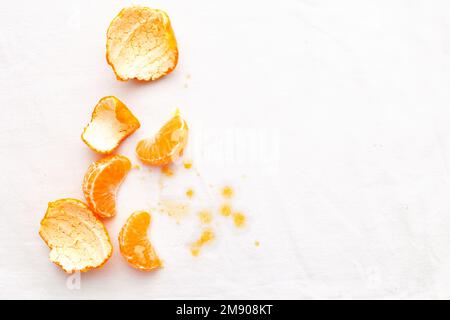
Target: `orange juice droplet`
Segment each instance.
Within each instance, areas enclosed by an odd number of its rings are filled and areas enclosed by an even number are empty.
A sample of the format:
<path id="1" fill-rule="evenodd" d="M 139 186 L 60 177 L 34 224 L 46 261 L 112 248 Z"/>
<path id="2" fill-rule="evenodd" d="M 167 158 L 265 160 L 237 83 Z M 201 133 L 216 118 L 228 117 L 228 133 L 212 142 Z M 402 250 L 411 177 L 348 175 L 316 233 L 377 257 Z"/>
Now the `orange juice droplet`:
<path id="1" fill-rule="evenodd" d="M 205 210 L 200 212 L 199 213 L 198 215 L 201 222 L 201 223 L 205 224 L 209 224 L 211 223 L 213 219 L 212 214 L 208 211 Z"/>
<path id="2" fill-rule="evenodd" d="M 225 186 L 222 190 L 222 196 L 227 199 L 231 199 L 233 197 L 234 193 L 233 189 L 229 186 Z"/>
<path id="3" fill-rule="evenodd" d="M 165 176 L 169 176 L 169 177 L 174 175 L 174 173 L 170 166 L 168 165 L 161 167 L 161 171 Z"/>
<path id="4" fill-rule="evenodd" d="M 190 199 L 192 199 L 195 193 L 193 189 L 189 188 L 186 192 L 186 196 Z"/>
<path id="5" fill-rule="evenodd" d="M 223 204 L 220 208 L 220 214 L 226 217 L 230 216 L 232 211 L 231 205 L 227 204 Z"/>
<path id="6" fill-rule="evenodd" d="M 158 211 L 171 217 L 175 219 L 177 223 L 181 223 L 180 222 L 184 217 L 188 215 L 189 211 L 189 205 L 184 203 L 180 203 L 170 199 L 162 199 L 158 204 Z"/>
<path id="7" fill-rule="evenodd" d="M 243 214 L 239 212 L 235 212 L 234 214 L 233 212 L 233 221 L 236 227 L 240 228 L 244 226 L 246 222 L 246 216 Z"/>
<path id="8" fill-rule="evenodd" d="M 191 160 L 184 160 L 183 165 L 185 169 L 191 169 L 193 164 Z"/>

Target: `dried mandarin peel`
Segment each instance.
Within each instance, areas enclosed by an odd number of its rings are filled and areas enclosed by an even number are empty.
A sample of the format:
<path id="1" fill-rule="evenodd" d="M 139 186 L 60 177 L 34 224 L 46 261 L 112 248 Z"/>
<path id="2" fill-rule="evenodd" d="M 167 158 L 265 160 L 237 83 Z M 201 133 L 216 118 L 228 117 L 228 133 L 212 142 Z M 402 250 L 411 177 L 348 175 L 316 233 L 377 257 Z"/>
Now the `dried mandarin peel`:
<path id="1" fill-rule="evenodd" d="M 112 21 L 107 32 L 106 57 L 108 63 L 112 68 L 118 80 L 125 81 L 131 79 L 150 81 L 158 79 L 172 72 L 175 68 L 178 62 L 178 51 L 176 39 L 168 16 L 164 11 L 138 6 L 124 8 Z"/>
<path id="2" fill-rule="evenodd" d="M 90 123 L 85 127 L 81 137 L 88 147 L 94 151 L 103 154 L 109 154 L 117 148 L 121 142 L 136 131 L 141 126 L 138 120 L 125 105 L 120 100 L 113 96 L 109 96 L 103 98 L 98 102 L 93 111 Z"/>
<path id="3" fill-rule="evenodd" d="M 49 203 L 47 211 L 41 222 L 39 233 L 41 237 L 50 249 L 50 260 L 63 269 L 66 273 L 81 272 L 85 272 L 89 270 L 102 267 L 112 255 L 113 248 L 107 231 L 105 227 L 102 223 L 83 202 L 75 199 L 62 199 Z"/>
<path id="4" fill-rule="evenodd" d="M 108 218 L 114 216 L 116 213 L 116 195 L 121 184 L 132 167 L 130 160 L 126 157 L 121 155 L 115 155 L 113 156 L 109 156 L 93 163 L 89 167 L 85 175 L 82 188 L 88 205 L 93 212 L 102 218 Z"/>
<path id="5" fill-rule="evenodd" d="M 167 122 L 158 132 L 155 137 L 144 139 L 138 142 L 136 149 L 136 153 L 139 159 L 145 164 L 155 166 L 165 166 L 172 163 L 182 156 L 183 152 L 188 140 L 188 132 L 189 130 L 186 121 L 180 117 L 178 110 L 174 117 Z"/>
<path id="6" fill-rule="evenodd" d="M 163 266 L 162 262 L 159 258 L 148 238 L 147 233 L 151 220 L 151 216 L 149 212 L 145 211 L 137 211 L 130 216 L 125 224 L 122 228 L 119 235 L 119 245 L 121 254 L 130 265 L 135 268 L 142 271 L 151 271 Z"/>

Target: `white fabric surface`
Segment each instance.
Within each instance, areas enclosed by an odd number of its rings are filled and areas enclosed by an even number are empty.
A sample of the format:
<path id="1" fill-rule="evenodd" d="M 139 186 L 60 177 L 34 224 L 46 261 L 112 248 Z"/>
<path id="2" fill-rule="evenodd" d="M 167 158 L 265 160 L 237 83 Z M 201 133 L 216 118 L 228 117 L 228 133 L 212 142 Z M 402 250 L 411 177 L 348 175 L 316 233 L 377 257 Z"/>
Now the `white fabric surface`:
<path id="1" fill-rule="evenodd" d="M 143 4 L 168 11 L 180 48 L 180 63 L 172 75 L 151 84 L 117 81 L 105 60 L 105 33 L 110 21 L 129 1 L 0 1 L 0 103 L 2 124 L 0 128 L 0 187 L 0 298 L 52 298 L 63 299 L 128 298 L 165 299 L 255 298 L 450 298 L 450 2 L 442 0 L 330 1 L 319 0 L 287 1 L 139 1 Z M 174 178 L 161 178 L 155 170 L 132 171 L 119 192 L 117 217 L 105 223 L 114 242 L 115 254 L 103 269 L 81 275 L 81 288 L 67 286 L 68 276 L 48 261 L 48 249 L 38 235 L 39 224 L 49 201 L 65 197 L 82 198 L 81 181 L 88 164 L 98 157 L 81 142 L 80 135 L 96 102 L 105 95 L 115 95 L 127 104 L 141 121 L 142 127 L 118 149 L 137 163 L 133 149 L 138 140 L 154 133 L 178 106 L 192 128 L 188 153 L 199 173 L 178 169 Z M 117 233 L 131 211 L 153 207 L 161 197 L 183 200 L 183 191 L 192 185 L 198 194 L 189 215 L 178 224 L 173 219 L 155 212 L 150 236 L 167 267 L 156 273 L 144 274 L 129 268 L 118 253 Z M 221 201 L 217 190 L 226 183 L 237 189 L 233 205 L 248 215 L 248 227 L 237 231 L 228 220 L 215 216 L 216 241 L 197 258 L 190 256 L 189 245 L 202 230 L 194 214 L 203 207 L 215 212 Z M 160 179 L 167 187 L 160 192 Z"/>

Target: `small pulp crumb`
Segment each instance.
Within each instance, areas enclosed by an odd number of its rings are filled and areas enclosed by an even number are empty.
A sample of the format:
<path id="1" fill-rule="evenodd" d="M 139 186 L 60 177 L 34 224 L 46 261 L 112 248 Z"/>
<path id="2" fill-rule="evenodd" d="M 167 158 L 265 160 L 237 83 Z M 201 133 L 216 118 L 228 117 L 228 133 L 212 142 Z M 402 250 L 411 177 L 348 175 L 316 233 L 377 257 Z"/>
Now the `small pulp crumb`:
<path id="1" fill-rule="evenodd" d="M 186 195 L 189 199 L 193 198 L 194 194 L 195 194 L 194 190 L 190 188 L 191 189 L 189 189 L 186 191 Z"/>
<path id="2" fill-rule="evenodd" d="M 233 197 L 234 193 L 233 189 L 229 186 L 225 186 L 222 190 L 222 195 L 224 198 L 229 199 Z"/>
<path id="3" fill-rule="evenodd" d="M 204 230 L 200 238 L 196 243 L 199 245 L 203 245 L 213 240 L 215 236 L 214 237 L 214 233 L 211 229 L 207 229 L 205 230 Z"/>
<path id="4" fill-rule="evenodd" d="M 196 257 L 197 256 L 198 256 L 200 252 L 200 248 L 198 247 L 192 247 L 191 250 L 191 254 Z"/>
<path id="5" fill-rule="evenodd" d="M 227 204 L 223 204 L 220 209 L 220 214 L 226 217 L 230 216 L 232 211 L 231 205 Z"/>
<path id="6" fill-rule="evenodd" d="M 239 228 L 244 226 L 246 222 L 246 216 L 244 214 L 237 212 L 235 213 L 233 213 L 233 219 L 235 226 Z"/>
<path id="7" fill-rule="evenodd" d="M 198 256 L 200 252 L 200 248 L 207 243 L 212 241 L 215 237 L 214 233 L 211 229 L 207 229 L 203 231 L 200 237 L 191 247 L 191 254 L 194 256 Z"/>
<path id="8" fill-rule="evenodd" d="M 134 164 L 132 167 L 132 169 L 140 170 L 141 168 L 139 164 Z"/>
<path id="9" fill-rule="evenodd" d="M 260 246 L 260 243 L 257 239 L 254 243 L 255 246 L 258 247 Z"/>

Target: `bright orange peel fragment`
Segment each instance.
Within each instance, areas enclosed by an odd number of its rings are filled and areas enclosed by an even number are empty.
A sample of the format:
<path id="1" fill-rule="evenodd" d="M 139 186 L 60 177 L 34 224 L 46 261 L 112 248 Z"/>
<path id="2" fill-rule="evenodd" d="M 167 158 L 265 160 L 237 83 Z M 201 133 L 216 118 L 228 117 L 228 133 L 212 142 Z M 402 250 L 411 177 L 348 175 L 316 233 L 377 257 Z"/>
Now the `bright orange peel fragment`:
<path id="1" fill-rule="evenodd" d="M 133 6 L 124 9 L 114 18 L 109 27 L 107 33 L 106 57 L 108 62 L 112 67 L 118 79 L 123 80 L 135 79 L 147 81 L 155 80 L 168 74 L 174 70 L 178 61 L 178 51 L 176 39 L 168 16 L 164 11 L 138 6 Z"/>
<path id="2" fill-rule="evenodd" d="M 120 252 L 127 262 L 133 267 L 142 271 L 151 271 L 162 266 L 162 261 L 160 260 L 148 238 L 147 233 L 151 219 L 150 213 L 146 211 L 137 211 L 132 214 L 122 228 L 119 235 L 119 240 Z"/>
<path id="3" fill-rule="evenodd" d="M 62 199 L 49 203 L 47 211 L 41 222 L 39 233 L 42 238 L 51 250 L 50 253 L 50 260 L 59 266 L 67 273 L 79 272 L 83 272 L 103 266 L 111 256 L 113 248 L 107 231 L 102 223 L 83 202 L 75 199 Z"/>
<path id="4" fill-rule="evenodd" d="M 100 217 L 104 218 L 113 217 L 116 213 L 116 195 L 121 184 L 132 167 L 130 160 L 126 157 L 121 155 L 115 155 L 113 156 L 109 156 L 93 163 L 89 167 L 85 175 L 82 186 L 84 195 L 91 210 Z"/>
<path id="5" fill-rule="evenodd" d="M 85 128 L 81 136 L 83 141 L 93 150 L 99 153 L 105 154 L 109 154 L 115 150 L 123 140 L 136 131 L 141 126 L 138 120 L 125 105 L 120 100 L 113 96 L 109 96 L 101 99 L 97 104 L 92 114 L 91 121 Z"/>
<path id="6" fill-rule="evenodd" d="M 165 166 L 177 160 L 182 155 L 188 140 L 188 127 L 186 123 L 177 112 L 174 117 L 165 124 L 153 138 L 144 139 L 138 142 L 136 149 L 137 157 L 143 162 L 149 165 L 156 166 Z"/>

